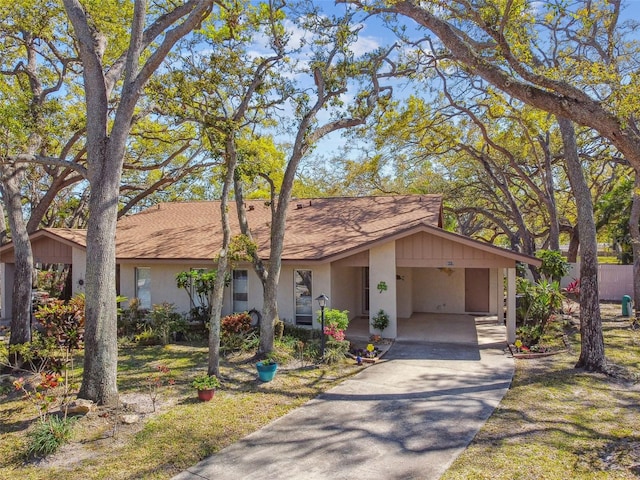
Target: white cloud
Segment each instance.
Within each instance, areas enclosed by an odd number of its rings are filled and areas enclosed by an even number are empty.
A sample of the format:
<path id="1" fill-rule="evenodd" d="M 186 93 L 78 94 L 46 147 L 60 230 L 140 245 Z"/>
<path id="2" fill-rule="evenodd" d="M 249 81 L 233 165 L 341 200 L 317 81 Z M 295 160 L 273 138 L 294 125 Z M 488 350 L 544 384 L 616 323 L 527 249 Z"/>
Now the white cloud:
<path id="1" fill-rule="evenodd" d="M 373 37 L 360 35 L 357 41 L 352 47 L 352 51 L 358 56 L 374 51 L 380 47 L 380 43 Z"/>

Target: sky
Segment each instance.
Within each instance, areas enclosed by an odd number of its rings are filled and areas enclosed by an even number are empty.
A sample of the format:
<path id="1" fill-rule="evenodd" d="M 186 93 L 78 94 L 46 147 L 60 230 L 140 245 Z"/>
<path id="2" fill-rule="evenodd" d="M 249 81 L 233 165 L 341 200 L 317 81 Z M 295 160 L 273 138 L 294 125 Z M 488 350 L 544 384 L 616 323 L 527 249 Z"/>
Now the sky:
<path id="1" fill-rule="evenodd" d="M 358 53 L 369 51 L 382 45 L 387 45 L 395 40 L 395 36 L 387 28 L 383 26 L 381 20 L 374 17 L 367 20 L 361 33 L 361 37 L 355 47 L 355 51 Z M 318 157 L 328 158 L 335 155 L 341 155 L 343 147 L 350 143 L 340 132 L 334 132 L 321 141 L 314 155 L 309 163 L 318 161 Z M 626 20 L 632 20 L 640 22 L 640 0 L 622 0 L 623 6 L 621 17 Z M 324 6 L 330 11 L 335 11 L 336 8 L 344 8 L 344 5 L 335 6 L 333 0 L 316 0 L 316 4 Z M 411 86 L 407 88 L 398 88 L 394 90 L 394 97 L 403 97 L 413 93 L 415 86 Z M 409 19 L 407 21 L 408 25 L 412 25 L 413 21 Z M 534 1 L 530 3 L 534 5 L 539 2 Z"/>

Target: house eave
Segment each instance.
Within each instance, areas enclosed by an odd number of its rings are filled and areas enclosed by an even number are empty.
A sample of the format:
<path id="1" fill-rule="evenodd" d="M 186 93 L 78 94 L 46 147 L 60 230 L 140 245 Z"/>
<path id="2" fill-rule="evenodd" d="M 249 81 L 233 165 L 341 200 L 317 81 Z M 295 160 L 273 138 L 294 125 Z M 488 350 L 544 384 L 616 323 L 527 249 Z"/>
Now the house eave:
<path id="1" fill-rule="evenodd" d="M 312 258 L 296 257 L 283 258 L 281 262 L 289 264 L 299 263 L 314 264 L 324 264 L 334 262 L 369 250 L 375 247 L 389 242 L 398 240 L 420 232 L 424 232 L 490 253 L 513 261 L 535 266 L 540 268 L 542 261 L 538 258 L 512 251 L 476 240 L 426 224 L 418 224 L 405 229 L 399 230 L 369 242 L 364 243 L 357 247 L 348 249 L 325 256 Z"/>

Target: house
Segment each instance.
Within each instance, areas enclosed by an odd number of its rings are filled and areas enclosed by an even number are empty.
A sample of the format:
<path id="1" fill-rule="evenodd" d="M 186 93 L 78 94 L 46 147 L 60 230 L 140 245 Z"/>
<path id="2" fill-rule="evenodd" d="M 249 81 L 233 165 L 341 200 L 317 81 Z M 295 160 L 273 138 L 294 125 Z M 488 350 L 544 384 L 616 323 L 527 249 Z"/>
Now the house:
<path id="1" fill-rule="evenodd" d="M 418 312 L 492 314 L 503 318 L 506 303 L 507 336 L 511 342 L 515 337 L 515 270 L 517 262 L 540 265 L 537 259 L 443 230 L 442 196 L 437 195 L 399 195 L 389 196 L 345 198 L 293 199 L 289 208 L 278 295 L 279 318 L 298 325 L 319 325 L 314 298 L 324 293 L 329 297 L 329 307 L 349 311 L 351 317 L 372 315 L 382 309 L 390 316 L 390 326 L 383 332 L 386 337 L 396 338 L 398 323 Z M 120 295 L 139 299 L 143 307 L 164 302 L 173 303 L 178 311 L 187 312 L 192 306 L 186 292 L 176 286 L 176 273 L 190 269 L 210 269 L 221 245 L 220 202 L 176 202 L 160 204 L 120 220 L 117 227 L 117 282 Z M 83 290 L 86 261 L 85 231 L 45 227 L 31 236 L 35 262 L 41 264 L 62 263 L 71 265 L 74 294 Z M 262 285 L 248 263 L 233 266 L 230 286 L 226 289 L 223 314 L 262 307 Z M 251 230 L 262 258 L 268 258 L 271 205 L 263 200 L 247 200 L 246 207 Z M 13 253 L 10 243 L 0 248 L 0 260 L 4 274 L 3 303 L 6 312 L 10 311 Z M 239 233 L 235 204 L 231 201 L 229 214 L 234 234 Z M 503 289 L 505 274 L 507 279 L 506 297 Z"/>

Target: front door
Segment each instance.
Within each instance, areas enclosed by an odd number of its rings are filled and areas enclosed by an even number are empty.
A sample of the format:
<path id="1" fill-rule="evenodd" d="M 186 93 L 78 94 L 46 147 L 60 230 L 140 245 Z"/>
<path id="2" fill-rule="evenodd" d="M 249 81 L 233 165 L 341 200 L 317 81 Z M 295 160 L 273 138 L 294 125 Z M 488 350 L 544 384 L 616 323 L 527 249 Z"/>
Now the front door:
<path id="1" fill-rule="evenodd" d="M 467 268 L 465 271 L 465 312 L 489 312 L 489 269 L 477 268 Z"/>

